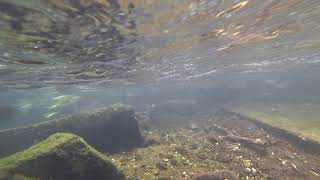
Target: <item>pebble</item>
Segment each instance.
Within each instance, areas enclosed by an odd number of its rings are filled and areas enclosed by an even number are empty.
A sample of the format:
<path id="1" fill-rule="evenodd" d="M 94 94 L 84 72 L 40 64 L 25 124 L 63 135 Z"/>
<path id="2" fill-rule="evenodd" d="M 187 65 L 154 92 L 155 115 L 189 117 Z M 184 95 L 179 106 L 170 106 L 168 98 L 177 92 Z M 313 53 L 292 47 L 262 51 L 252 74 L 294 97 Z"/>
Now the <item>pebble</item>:
<path id="1" fill-rule="evenodd" d="M 159 170 L 155 170 L 154 173 L 154 175 L 159 175 Z"/>
<path id="2" fill-rule="evenodd" d="M 249 168 L 245 168 L 244 171 L 245 173 L 250 174 L 251 173 L 251 169 Z"/>
<path id="3" fill-rule="evenodd" d="M 257 170 L 255 168 L 251 168 L 252 173 L 255 173 Z"/>
<path id="4" fill-rule="evenodd" d="M 186 171 L 185 171 L 182 173 L 182 177 L 186 177 L 187 175 Z"/>

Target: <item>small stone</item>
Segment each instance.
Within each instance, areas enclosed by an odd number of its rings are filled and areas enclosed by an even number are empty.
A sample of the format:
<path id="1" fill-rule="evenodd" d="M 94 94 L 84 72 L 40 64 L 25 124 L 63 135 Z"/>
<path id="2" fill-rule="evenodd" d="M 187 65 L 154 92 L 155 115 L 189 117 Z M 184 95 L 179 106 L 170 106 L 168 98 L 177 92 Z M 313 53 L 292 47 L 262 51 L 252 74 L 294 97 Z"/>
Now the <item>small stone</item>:
<path id="1" fill-rule="evenodd" d="M 251 173 L 251 169 L 249 168 L 245 168 L 244 171 L 245 173 L 250 174 Z"/>
<path id="2" fill-rule="evenodd" d="M 159 175 L 160 171 L 159 173 L 159 170 L 155 170 L 154 173 L 154 175 Z"/>
<path id="3" fill-rule="evenodd" d="M 257 170 L 255 168 L 251 168 L 252 173 L 255 173 Z"/>
<path id="4" fill-rule="evenodd" d="M 164 162 L 168 162 L 169 160 L 170 159 L 165 159 L 167 158 L 163 159 Z"/>
<path id="5" fill-rule="evenodd" d="M 183 177 L 187 176 L 187 172 L 186 174 L 185 170 L 182 174 Z"/>

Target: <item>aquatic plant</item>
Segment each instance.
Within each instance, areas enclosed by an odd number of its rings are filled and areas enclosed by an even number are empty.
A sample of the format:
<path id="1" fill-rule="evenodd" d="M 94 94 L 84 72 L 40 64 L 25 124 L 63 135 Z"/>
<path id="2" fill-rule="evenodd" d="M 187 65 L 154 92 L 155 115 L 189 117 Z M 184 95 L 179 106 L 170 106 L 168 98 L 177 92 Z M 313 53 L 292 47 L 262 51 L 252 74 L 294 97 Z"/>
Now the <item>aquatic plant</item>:
<path id="1" fill-rule="evenodd" d="M 181 156 L 183 155 L 177 152 L 175 152 L 174 155 L 175 161 L 176 159 L 177 164 L 181 164 L 184 158 L 185 157 Z"/>

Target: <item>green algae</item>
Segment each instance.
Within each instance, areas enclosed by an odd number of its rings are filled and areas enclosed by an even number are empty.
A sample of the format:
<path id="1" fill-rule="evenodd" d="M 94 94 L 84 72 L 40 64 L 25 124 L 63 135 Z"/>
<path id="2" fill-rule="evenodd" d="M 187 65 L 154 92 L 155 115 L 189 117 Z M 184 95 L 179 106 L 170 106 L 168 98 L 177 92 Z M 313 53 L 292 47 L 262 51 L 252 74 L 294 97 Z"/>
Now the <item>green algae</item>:
<path id="1" fill-rule="evenodd" d="M 94 174 L 90 175 L 90 170 L 103 178 L 108 177 L 112 177 L 116 179 L 124 179 L 123 174 L 119 171 L 116 168 L 106 156 L 99 152 L 89 145 L 79 136 L 67 133 L 56 133 L 45 140 L 31 147 L 24 151 L 17 153 L 5 158 L 0 159 L 0 180 L 14 177 L 17 173 L 19 176 L 34 177 L 41 177 L 57 179 L 54 168 L 59 168 L 60 164 L 55 164 L 58 158 L 63 160 L 59 161 L 70 165 L 71 170 L 63 169 L 58 170 L 62 175 L 67 174 L 72 179 L 83 179 L 83 177 L 94 177 Z M 100 172 L 106 172 L 106 175 L 99 174 L 99 170 L 95 170 L 100 167 Z M 86 167 L 94 162 L 98 163 L 92 167 Z M 63 163 L 60 167 L 65 167 Z M 72 171 L 67 173 L 63 171 Z"/>
<path id="2" fill-rule="evenodd" d="M 64 143 L 70 140 L 77 139 L 78 139 L 78 137 L 74 135 L 65 133 L 58 133 L 52 136 L 51 136 L 46 140 L 42 142 L 31 147 L 25 151 L 20 152 L 8 157 L 1 160 L 0 163 L 0 172 L 5 169 L 11 169 L 18 166 L 21 162 L 33 159 L 42 154 L 47 153 L 62 143 Z"/>

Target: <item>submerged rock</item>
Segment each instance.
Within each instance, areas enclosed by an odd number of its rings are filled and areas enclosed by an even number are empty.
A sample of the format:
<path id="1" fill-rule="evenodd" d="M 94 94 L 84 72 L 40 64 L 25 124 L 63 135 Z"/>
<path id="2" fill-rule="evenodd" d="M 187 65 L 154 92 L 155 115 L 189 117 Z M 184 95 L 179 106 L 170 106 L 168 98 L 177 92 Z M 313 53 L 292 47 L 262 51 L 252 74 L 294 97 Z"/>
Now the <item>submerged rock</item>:
<path id="1" fill-rule="evenodd" d="M 217 171 L 206 173 L 201 174 L 197 175 L 192 179 L 195 180 L 226 180 L 224 179 L 231 180 L 237 180 L 239 179 L 235 173 L 231 171 L 227 170 L 217 170 Z"/>
<path id="2" fill-rule="evenodd" d="M 107 157 L 96 150 L 89 145 L 80 137 L 72 134 L 64 133 L 58 133 L 51 136 L 45 140 L 23 151 L 2 159 L 0 159 L 0 180 L 12 179 L 16 175 L 34 178 L 37 179 L 51 179 L 55 180 L 57 179 L 61 180 L 65 179 L 72 180 L 82 180 L 95 179 L 106 180 L 108 179 L 121 180 L 126 178 L 112 163 Z"/>
<path id="3" fill-rule="evenodd" d="M 140 133 L 137 122 L 134 116 L 134 112 L 132 108 L 128 106 L 120 104 L 116 104 L 109 107 L 99 109 L 89 112 L 84 112 L 69 116 L 61 119 L 48 121 L 30 126 L 0 131 L 0 157 L 2 157 L 25 149 L 45 139 L 51 135 L 60 132 L 72 133 L 83 137 L 87 142 L 100 151 L 112 153 L 122 151 L 124 151 L 137 146 L 141 144 L 143 140 Z"/>

